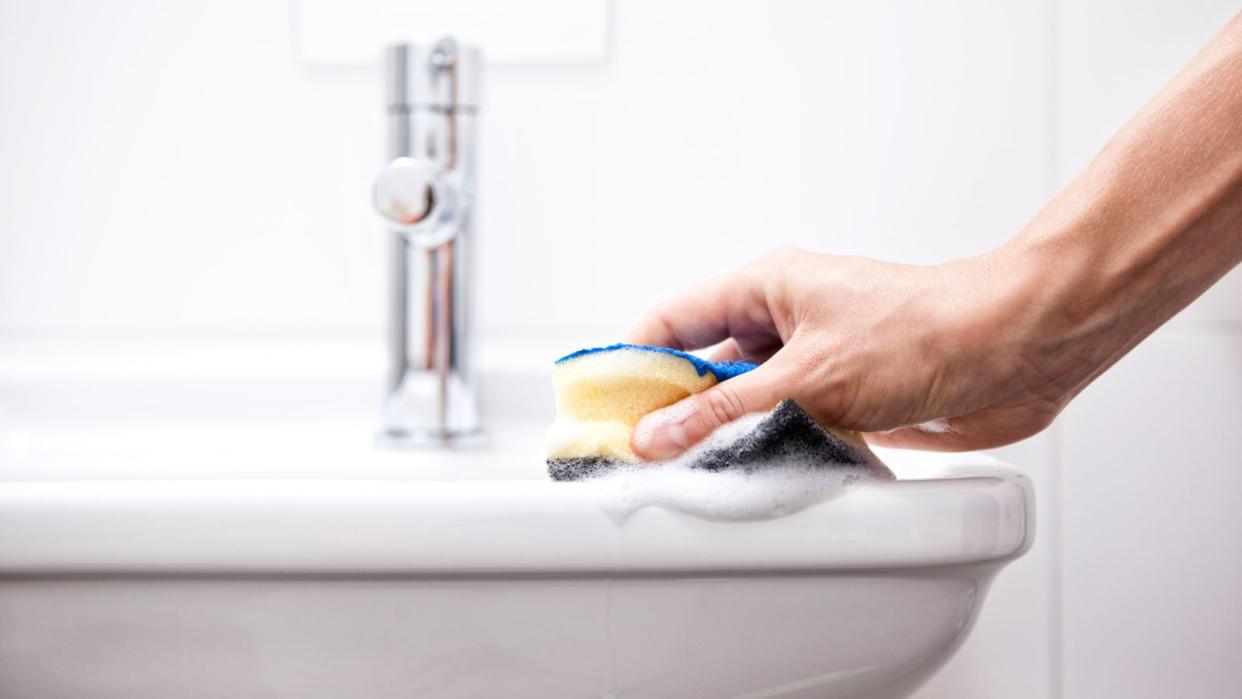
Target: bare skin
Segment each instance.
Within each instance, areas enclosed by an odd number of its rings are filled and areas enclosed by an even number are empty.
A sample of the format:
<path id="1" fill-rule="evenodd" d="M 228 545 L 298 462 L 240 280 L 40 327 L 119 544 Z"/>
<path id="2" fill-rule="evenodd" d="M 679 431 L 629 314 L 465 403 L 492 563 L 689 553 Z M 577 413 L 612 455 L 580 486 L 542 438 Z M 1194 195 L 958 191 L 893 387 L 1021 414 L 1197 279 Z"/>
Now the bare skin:
<path id="1" fill-rule="evenodd" d="M 740 269 L 702 284 L 655 308 L 633 329 L 628 341 L 690 350 L 714 346 L 713 358 L 761 361 L 761 367 L 645 417 L 635 429 L 631 448 L 642 458 L 672 458 L 722 424 L 791 397 L 819 421 L 865 432 L 868 443 L 945 451 L 989 448 L 1017 441 L 1043 430 L 1073 397 L 1133 347 L 1242 261 L 1242 17 L 1239 13 L 1146 108 L 1130 120 L 1077 179 L 1056 195 L 1013 240 L 980 256 L 924 267 L 782 249 Z"/>

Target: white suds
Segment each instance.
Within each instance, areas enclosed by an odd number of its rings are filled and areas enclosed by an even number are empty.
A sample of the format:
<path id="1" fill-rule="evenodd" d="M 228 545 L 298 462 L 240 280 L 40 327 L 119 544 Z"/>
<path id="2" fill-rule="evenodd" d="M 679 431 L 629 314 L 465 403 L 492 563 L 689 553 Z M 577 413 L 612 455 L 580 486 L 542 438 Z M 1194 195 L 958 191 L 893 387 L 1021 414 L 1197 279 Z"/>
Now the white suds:
<path id="1" fill-rule="evenodd" d="M 701 453 L 728 445 L 756 427 L 767 415 L 760 413 L 746 416 L 720 428 L 686 453 L 674 460 L 618 467 L 602 475 L 583 481 L 583 485 L 590 488 L 604 512 L 619 525 L 643 507 L 656 506 L 712 520 L 739 521 L 769 519 L 794 513 L 844 492 L 851 483 L 874 477 L 859 468 L 834 468 L 809 455 L 797 455 L 753 469 L 732 468 L 714 472 L 690 467 Z M 877 464 L 876 474 L 886 470 Z"/>

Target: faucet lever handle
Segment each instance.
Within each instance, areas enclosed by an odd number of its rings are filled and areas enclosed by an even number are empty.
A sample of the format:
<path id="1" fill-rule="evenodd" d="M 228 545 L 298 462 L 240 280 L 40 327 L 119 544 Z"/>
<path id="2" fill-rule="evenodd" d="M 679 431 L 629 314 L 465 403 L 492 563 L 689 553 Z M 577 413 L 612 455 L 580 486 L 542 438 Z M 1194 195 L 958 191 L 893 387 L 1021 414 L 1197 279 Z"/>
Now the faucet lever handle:
<path id="1" fill-rule="evenodd" d="M 453 238 L 459 227 L 459 213 L 454 188 L 446 182 L 439 165 L 429 160 L 403 156 L 394 159 L 385 165 L 376 177 L 373 188 L 373 204 L 391 230 L 400 234 L 421 247 L 435 247 Z"/>
<path id="2" fill-rule="evenodd" d="M 438 170 L 433 163 L 409 157 L 399 157 L 386 164 L 375 179 L 373 190 L 373 202 L 378 212 L 391 223 L 401 226 L 410 226 L 425 220 L 435 206 L 435 181 Z"/>

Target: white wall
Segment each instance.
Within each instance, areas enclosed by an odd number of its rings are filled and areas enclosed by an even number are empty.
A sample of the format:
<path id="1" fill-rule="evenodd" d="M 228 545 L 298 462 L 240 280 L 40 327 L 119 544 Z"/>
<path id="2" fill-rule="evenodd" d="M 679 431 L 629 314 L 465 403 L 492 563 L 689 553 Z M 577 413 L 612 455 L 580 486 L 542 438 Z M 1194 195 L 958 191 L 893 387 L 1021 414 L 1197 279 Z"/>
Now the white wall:
<path id="1" fill-rule="evenodd" d="M 1235 499 L 1242 486 L 1242 270 L 1236 270 L 1084 392 L 1059 420 L 1063 561 L 1061 577 L 1064 697 L 1075 699 L 1097 697 L 1238 697 L 1237 649 L 1242 648 L 1242 511 Z M 1057 32 L 1058 101 L 1056 107 L 1057 179 L 1063 182 L 1088 161 L 1096 147 L 1156 90 L 1239 8 L 1235 3 L 1098 0 L 1088 3 L 1062 3 Z"/>
<path id="2" fill-rule="evenodd" d="M 581 344 L 614 339 L 644 308 L 676 289 L 782 243 L 912 262 L 930 262 L 978 252 L 1009 237 L 1236 9 L 1223 0 L 830 3 L 619 0 L 611 8 L 610 48 L 603 60 L 489 67 L 481 144 L 480 319 L 485 343 L 544 336 Z M 290 2 L 0 1 L 0 337 L 340 337 L 375 340 L 381 333 L 384 248 L 367 193 L 383 147 L 378 77 L 366 69 L 302 63 Z M 1242 275 L 1236 272 L 1085 393 L 1051 431 L 1005 451 L 1031 473 L 1039 491 L 1039 541 L 1030 554 L 1003 573 L 967 646 L 920 697 L 1101 697 L 1223 696 L 1236 689 L 1228 655 L 1242 644 L 1242 512 L 1229 499 L 1242 489 Z M 1169 474 L 1194 475 L 1203 486 L 1171 480 Z M 545 22 L 533 2 L 529 22 Z"/>

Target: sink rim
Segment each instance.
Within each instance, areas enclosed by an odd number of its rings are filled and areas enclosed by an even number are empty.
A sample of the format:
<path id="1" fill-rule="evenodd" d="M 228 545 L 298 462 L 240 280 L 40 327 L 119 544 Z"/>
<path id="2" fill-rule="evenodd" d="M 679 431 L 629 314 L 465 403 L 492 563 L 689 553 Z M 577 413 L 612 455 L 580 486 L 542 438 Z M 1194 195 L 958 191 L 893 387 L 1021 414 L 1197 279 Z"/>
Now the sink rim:
<path id="1" fill-rule="evenodd" d="M 858 484 L 842 495 L 779 518 L 745 522 L 712 521 L 657 507 L 642 508 L 620 524 L 609 518 L 584 484 L 529 481 L 225 480 L 38 481 L 0 483 L 0 578 L 78 575 L 310 575 L 442 577 L 813 573 L 967 565 L 1000 565 L 1023 554 L 1033 539 L 1033 493 L 1028 479 L 1012 469 L 979 459 L 926 474 L 931 478 Z"/>

